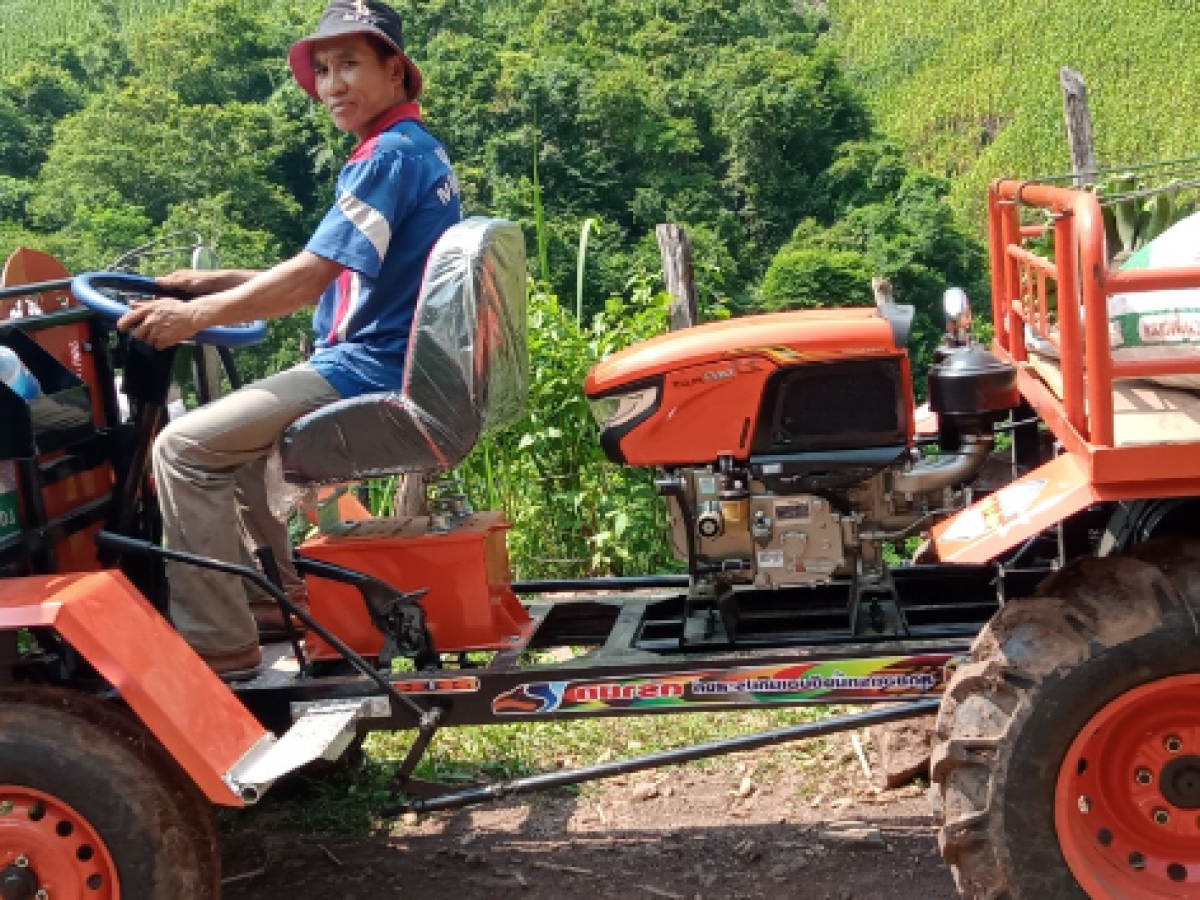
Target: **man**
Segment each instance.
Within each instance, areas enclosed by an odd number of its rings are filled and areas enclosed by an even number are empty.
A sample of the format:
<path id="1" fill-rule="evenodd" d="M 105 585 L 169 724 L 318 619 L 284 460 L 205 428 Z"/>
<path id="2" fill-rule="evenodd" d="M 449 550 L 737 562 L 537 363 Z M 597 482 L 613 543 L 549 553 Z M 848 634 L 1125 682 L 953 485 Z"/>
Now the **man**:
<path id="1" fill-rule="evenodd" d="M 345 397 L 399 389 L 411 324 L 425 262 L 438 236 L 461 218 L 457 183 L 444 148 L 422 125 L 416 100 L 424 82 L 420 71 L 403 50 L 401 21 L 395 11 L 378 0 L 338 0 L 327 5 L 315 33 L 292 46 L 287 57 L 296 82 L 327 109 L 336 127 L 360 139 L 339 177 L 337 198 L 303 252 L 265 272 L 181 270 L 159 281 L 197 296 L 188 302 L 164 298 L 137 305 L 117 326 L 159 349 L 187 340 L 203 328 L 284 315 L 315 303 L 316 350 L 308 363 L 261 380 L 172 422 L 155 441 L 153 464 L 170 548 L 236 562 L 246 544 L 271 547 L 290 597 L 303 599 L 303 583 L 293 567 L 286 527 L 270 515 L 264 482 L 265 463 L 286 427 L 299 416 Z M 218 674 L 252 670 L 262 661 L 257 629 L 241 579 L 192 566 L 170 564 L 171 616 L 180 632 Z M 243 534 L 230 526 L 236 518 Z"/>

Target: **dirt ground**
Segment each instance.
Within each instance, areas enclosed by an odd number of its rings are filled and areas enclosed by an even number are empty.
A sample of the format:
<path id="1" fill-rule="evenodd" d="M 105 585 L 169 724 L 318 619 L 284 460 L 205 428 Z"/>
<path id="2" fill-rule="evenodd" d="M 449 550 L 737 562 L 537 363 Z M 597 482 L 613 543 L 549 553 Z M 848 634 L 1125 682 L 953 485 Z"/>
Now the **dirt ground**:
<path id="1" fill-rule="evenodd" d="M 760 760 L 750 756 L 719 770 L 667 769 L 606 781 L 573 795 L 562 791 L 519 798 L 481 808 L 436 814 L 361 837 L 283 830 L 252 819 L 226 839 L 224 866 L 226 900 L 281 898 L 412 898 L 422 900 L 529 900 L 666 898 L 670 900 L 875 900 L 950 900 L 958 896 L 937 852 L 935 830 L 923 790 L 914 787 L 881 793 L 847 762 L 836 772 L 803 775 L 759 765 Z"/>

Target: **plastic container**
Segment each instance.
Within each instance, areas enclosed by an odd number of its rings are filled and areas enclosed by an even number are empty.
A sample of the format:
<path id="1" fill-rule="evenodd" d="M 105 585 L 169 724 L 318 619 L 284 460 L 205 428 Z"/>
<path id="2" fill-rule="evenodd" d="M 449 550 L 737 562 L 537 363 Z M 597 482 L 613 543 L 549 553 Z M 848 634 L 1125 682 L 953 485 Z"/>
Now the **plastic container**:
<path id="1" fill-rule="evenodd" d="M 41 385 L 24 364 L 15 351 L 8 347 L 0 346 L 0 381 L 19 396 L 28 401 L 43 396 Z"/>

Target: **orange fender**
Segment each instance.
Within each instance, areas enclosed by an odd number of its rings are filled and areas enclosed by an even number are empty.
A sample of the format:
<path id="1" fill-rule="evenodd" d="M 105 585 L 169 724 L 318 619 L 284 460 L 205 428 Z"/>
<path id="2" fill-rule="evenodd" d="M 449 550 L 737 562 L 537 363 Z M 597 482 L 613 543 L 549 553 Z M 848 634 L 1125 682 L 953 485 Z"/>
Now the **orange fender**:
<path id="1" fill-rule="evenodd" d="M 121 697 L 213 803 L 228 806 L 244 805 L 223 777 L 269 733 L 120 572 L 104 571 L 69 575 L 44 575 L 6 579 L 0 582 L 0 631 L 22 628 L 53 628 L 119 692 Z"/>
<path id="2" fill-rule="evenodd" d="M 932 530 L 933 543 L 940 560 L 955 563 L 985 563 L 1095 502 L 1108 498 L 1091 481 L 1074 454 L 1064 454 L 1032 470 L 1022 477 L 938 524 Z"/>

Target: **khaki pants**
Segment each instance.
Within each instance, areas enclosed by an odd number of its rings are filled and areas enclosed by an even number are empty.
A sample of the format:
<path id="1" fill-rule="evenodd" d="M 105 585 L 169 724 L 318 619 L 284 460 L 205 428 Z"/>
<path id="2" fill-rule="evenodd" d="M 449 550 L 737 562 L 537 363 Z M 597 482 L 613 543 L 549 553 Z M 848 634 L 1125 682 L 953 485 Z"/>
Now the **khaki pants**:
<path id="1" fill-rule="evenodd" d="M 324 378 L 309 367 L 300 366 L 256 382 L 172 421 L 154 444 L 153 466 L 164 522 L 166 544 L 169 548 L 235 563 L 246 559 L 246 548 L 271 547 L 288 591 L 303 585 L 293 565 L 287 526 L 270 515 L 264 476 L 266 462 L 286 427 L 300 416 L 342 398 Z M 200 653 L 226 653 L 258 646 L 257 628 L 248 607 L 246 583 L 239 577 L 181 563 L 168 563 L 171 619 L 184 638 Z"/>

